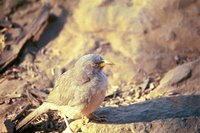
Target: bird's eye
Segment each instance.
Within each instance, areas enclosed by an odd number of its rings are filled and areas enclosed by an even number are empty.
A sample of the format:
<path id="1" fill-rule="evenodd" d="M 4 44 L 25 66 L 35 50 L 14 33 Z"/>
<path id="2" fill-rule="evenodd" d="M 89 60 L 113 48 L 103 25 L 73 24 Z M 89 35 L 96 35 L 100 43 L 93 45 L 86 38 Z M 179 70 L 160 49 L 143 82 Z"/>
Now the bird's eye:
<path id="1" fill-rule="evenodd" d="M 97 67 L 99 67 L 99 63 L 93 63 L 92 66 L 96 68 Z"/>

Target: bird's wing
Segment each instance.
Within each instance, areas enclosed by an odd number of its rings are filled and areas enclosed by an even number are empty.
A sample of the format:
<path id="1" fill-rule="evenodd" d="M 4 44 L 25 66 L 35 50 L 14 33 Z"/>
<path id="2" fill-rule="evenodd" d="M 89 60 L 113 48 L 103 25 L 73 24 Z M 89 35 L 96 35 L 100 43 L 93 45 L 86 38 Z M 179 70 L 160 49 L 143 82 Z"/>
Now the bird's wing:
<path id="1" fill-rule="evenodd" d="M 60 76 L 56 81 L 54 89 L 51 91 L 49 95 L 45 101 L 47 102 L 54 103 L 61 106 L 66 105 L 71 106 L 75 106 L 84 104 L 87 100 L 88 94 L 89 92 L 86 90 L 81 88 L 83 87 L 83 86 L 89 82 L 90 82 L 90 80 L 84 77 L 85 79 L 81 85 L 76 83 L 74 80 L 75 80 L 72 75 L 72 73 L 73 72 L 69 71 Z"/>

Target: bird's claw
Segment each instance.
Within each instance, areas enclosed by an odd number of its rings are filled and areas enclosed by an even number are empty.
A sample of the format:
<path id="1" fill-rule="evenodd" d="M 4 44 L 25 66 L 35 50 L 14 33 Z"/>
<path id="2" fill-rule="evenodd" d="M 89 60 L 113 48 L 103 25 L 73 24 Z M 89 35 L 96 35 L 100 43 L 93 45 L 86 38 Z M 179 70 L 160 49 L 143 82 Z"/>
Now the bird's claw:
<path id="1" fill-rule="evenodd" d="M 91 114 L 87 117 L 89 120 L 89 121 L 102 122 L 106 122 L 107 120 L 106 116 L 99 116 L 92 114 Z"/>

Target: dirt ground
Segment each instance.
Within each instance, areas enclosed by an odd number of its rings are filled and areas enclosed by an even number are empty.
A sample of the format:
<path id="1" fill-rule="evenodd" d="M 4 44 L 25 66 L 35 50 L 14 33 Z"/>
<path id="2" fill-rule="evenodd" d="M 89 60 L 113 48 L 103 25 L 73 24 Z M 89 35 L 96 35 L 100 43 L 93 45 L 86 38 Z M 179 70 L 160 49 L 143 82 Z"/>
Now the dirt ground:
<path id="1" fill-rule="evenodd" d="M 91 53 L 99 54 L 108 60 L 112 61 L 116 65 L 104 69 L 109 81 L 109 85 L 106 97 L 100 109 L 95 112 L 98 115 L 103 115 L 107 117 L 107 122 L 103 123 L 99 123 L 91 122 L 85 125 L 80 125 L 80 119 L 70 123 L 72 129 L 76 131 L 90 133 L 114 133 L 119 132 L 146 133 L 179 132 L 196 133 L 200 132 L 200 102 L 200 89 L 199 91 L 200 70 L 200 1 L 196 0 L 155 0 L 153 4 L 150 0 L 123 0 L 119 1 L 111 0 L 99 0 L 95 1 L 85 0 L 62 0 L 58 1 L 54 0 L 2 0 L 0 3 L 0 111 L 0 132 L 14 132 L 14 126 L 28 114 L 41 104 L 53 88 L 56 78 L 61 74 L 71 68 L 78 58 L 86 54 Z M 63 119 L 58 116 L 57 112 L 49 111 L 36 119 L 28 128 L 25 132 L 62 132 L 66 127 Z"/>

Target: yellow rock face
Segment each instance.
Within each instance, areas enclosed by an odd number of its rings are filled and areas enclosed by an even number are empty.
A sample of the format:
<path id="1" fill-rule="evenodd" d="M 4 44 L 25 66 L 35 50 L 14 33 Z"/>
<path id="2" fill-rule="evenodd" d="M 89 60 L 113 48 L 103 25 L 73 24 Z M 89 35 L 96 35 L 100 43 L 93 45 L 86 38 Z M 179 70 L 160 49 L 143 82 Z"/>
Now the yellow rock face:
<path id="1" fill-rule="evenodd" d="M 182 55 L 194 58 L 198 56 L 198 50 L 195 52 L 196 49 L 199 49 L 199 44 L 200 40 L 199 35 L 200 28 L 199 17 L 199 8 L 200 2 L 193 0 L 161 0 L 163 1 L 157 0 L 153 1 L 147 0 L 122 0 L 118 1 L 108 0 L 97 0 L 93 1 L 89 0 L 81 0 L 74 8 L 72 11 L 72 15 L 68 17 L 63 29 L 57 38 L 52 43 L 57 45 L 52 45 L 52 50 L 56 56 L 60 55 L 64 55 L 62 60 L 66 62 L 58 63 L 61 66 L 68 64 L 86 53 L 96 53 L 101 54 L 117 64 L 112 70 L 113 81 L 129 81 L 133 79 L 142 79 L 146 76 L 158 73 L 162 74 L 177 65 L 174 59 L 175 55 Z M 103 49 L 105 42 L 109 49 L 106 47 L 107 50 Z M 105 70 L 109 72 L 111 70 Z"/>

